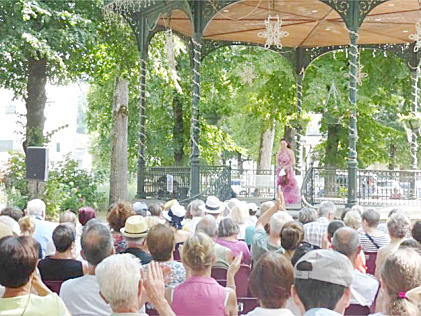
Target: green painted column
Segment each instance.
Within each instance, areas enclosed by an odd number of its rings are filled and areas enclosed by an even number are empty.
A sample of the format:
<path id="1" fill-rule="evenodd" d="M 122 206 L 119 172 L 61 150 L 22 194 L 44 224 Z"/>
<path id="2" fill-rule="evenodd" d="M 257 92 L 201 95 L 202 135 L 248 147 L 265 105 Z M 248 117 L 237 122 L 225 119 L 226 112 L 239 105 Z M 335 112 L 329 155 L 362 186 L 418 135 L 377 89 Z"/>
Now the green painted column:
<path id="1" fill-rule="evenodd" d="M 295 150 L 296 166 L 297 170 L 299 170 L 298 174 L 301 174 L 302 166 L 302 142 L 301 140 L 303 135 L 301 134 L 304 132 L 302 127 L 301 126 L 296 128 L 296 146 Z M 302 100 L 303 94 L 302 90 L 303 86 L 302 87 L 304 76 L 304 69 L 301 69 L 303 70 L 296 74 L 296 80 L 297 108 L 297 112 L 300 117 L 302 110 Z"/>
<path id="2" fill-rule="evenodd" d="M 201 55 L 201 33 L 194 33 L 192 37 L 192 54 L 193 72 L 192 95 L 191 120 L 191 128 L 190 132 L 191 144 L 191 155 L 190 159 L 191 165 L 191 172 L 190 195 L 193 196 L 200 193 L 200 161 L 199 138 L 200 129 L 198 125 L 199 113 L 198 107 L 200 100 L 200 77 Z"/>
<path id="3" fill-rule="evenodd" d="M 357 96 L 357 76 L 359 59 L 359 55 L 357 43 L 358 39 L 358 33 L 353 30 L 349 30 L 351 42 L 350 41 L 349 60 L 350 64 L 349 68 L 350 74 L 349 78 L 350 80 L 349 84 L 350 92 L 349 100 L 351 105 L 352 110 L 350 119 L 349 132 L 348 164 L 348 193 L 347 206 L 352 206 L 357 204 L 357 169 L 358 165 L 357 158 L 357 150 L 356 148 L 358 136 L 357 125 L 357 104 L 356 100 Z"/>
<path id="4" fill-rule="evenodd" d="M 412 101 L 411 112 L 415 115 L 418 111 L 418 101 L 419 91 L 418 87 L 419 73 L 419 68 L 418 65 L 415 69 L 411 69 L 412 94 Z M 418 148 L 418 140 L 417 131 L 411 129 L 410 151 L 411 161 L 411 170 L 418 170 L 418 160 L 417 156 Z M 411 199 L 417 199 L 416 186 L 416 175 L 414 171 L 411 178 L 411 188 L 410 195 Z"/>
<path id="5" fill-rule="evenodd" d="M 146 49 L 142 49 L 140 52 L 141 79 L 140 80 L 140 112 L 139 119 L 140 123 L 139 136 L 138 164 L 137 177 L 137 198 L 144 198 L 146 197 L 144 189 L 145 177 L 145 142 L 146 138 L 145 129 L 146 118 L 145 114 L 146 100 Z"/>

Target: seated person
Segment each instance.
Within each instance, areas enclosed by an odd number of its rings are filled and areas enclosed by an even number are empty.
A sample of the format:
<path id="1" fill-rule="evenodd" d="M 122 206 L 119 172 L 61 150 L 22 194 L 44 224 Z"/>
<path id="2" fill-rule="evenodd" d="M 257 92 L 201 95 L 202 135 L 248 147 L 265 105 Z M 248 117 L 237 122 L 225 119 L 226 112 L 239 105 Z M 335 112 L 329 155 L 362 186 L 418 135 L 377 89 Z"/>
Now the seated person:
<path id="1" fill-rule="evenodd" d="M 241 257 L 240 255 L 234 260 L 227 272 L 227 287 L 225 288 L 219 284 L 211 276 L 212 263 L 215 259 L 214 252 L 214 243 L 208 236 L 202 233 L 195 233 L 188 238 L 184 244 L 181 258 L 186 267 L 189 276 L 186 281 L 182 283 L 175 288 L 167 288 L 166 297 L 176 315 L 236 315 L 237 311 L 237 306 L 234 277 L 239 268 Z"/>
<path id="2" fill-rule="evenodd" d="M 230 218 L 223 218 L 220 222 L 218 228 L 218 237 L 215 242 L 225 247 L 230 248 L 234 256 L 242 254 L 242 264 L 251 264 L 251 259 L 250 252 L 246 243 L 243 241 L 238 240 L 239 228 L 238 224 L 234 223 L 234 221 Z"/>
<path id="3" fill-rule="evenodd" d="M 56 294 L 51 292 L 42 282 L 35 269 L 38 261 L 38 255 L 39 251 L 38 246 L 31 237 L 23 236 L 19 237 L 9 236 L 0 239 L 0 284 L 5 287 L 5 291 L 3 295 L 0 299 L 0 315 L 16 316 L 70 315 L 63 302 Z M 38 295 L 31 293 L 31 290 L 35 290 Z"/>
<path id="4" fill-rule="evenodd" d="M 81 277 L 84 273 L 84 268 L 81 261 L 76 260 L 75 245 L 75 239 L 76 235 L 74 227 L 70 223 L 66 223 L 57 226 L 53 232 L 53 240 L 56 251 L 54 255 L 47 257 L 39 262 L 38 267 L 43 281 L 64 281 L 73 278 Z"/>
<path id="5" fill-rule="evenodd" d="M 285 251 L 284 256 L 289 260 L 291 260 L 294 254 L 296 249 L 300 246 L 303 240 L 304 233 L 303 228 L 301 223 L 297 221 L 293 221 L 291 222 L 287 222 L 283 227 L 281 233 L 281 245 Z"/>
<path id="6" fill-rule="evenodd" d="M 255 265 L 251 273 L 249 281 L 249 287 L 253 296 L 257 298 L 260 306 L 247 314 L 249 316 L 279 315 L 280 316 L 293 316 L 293 313 L 289 309 L 285 308 L 286 304 L 291 292 L 291 287 L 294 280 L 293 267 L 288 259 L 284 256 L 274 252 L 265 252 Z"/>
<path id="7" fill-rule="evenodd" d="M 135 215 L 127 218 L 125 225 L 121 230 L 121 234 L 125 237 L 127 248 L 122 253 L 129 253 L 137 257 L 141 262 L 141 264 L 147 264 L 151 261 L 151 257 L 149 253 L 145 251 L 145 238 L 148 233 L 148 226 L 144 217 L 140 215 Z"/>
<path id="8" fill-rule="evenodd" d="M 174 260 L 173 255 L 175 247 L 175 241 L 174 234 L 171 228 L 165 225 L 161 224 L 157 224 L 150 229 L 146 238 L 146 243 L 153 260 L 160 263 L 164 264 L 171 268 L 171 279 L 167 286 L 174 287 L 181 283 L 185 281 L 186 277 L 186 271 L 182 263 Z"/>

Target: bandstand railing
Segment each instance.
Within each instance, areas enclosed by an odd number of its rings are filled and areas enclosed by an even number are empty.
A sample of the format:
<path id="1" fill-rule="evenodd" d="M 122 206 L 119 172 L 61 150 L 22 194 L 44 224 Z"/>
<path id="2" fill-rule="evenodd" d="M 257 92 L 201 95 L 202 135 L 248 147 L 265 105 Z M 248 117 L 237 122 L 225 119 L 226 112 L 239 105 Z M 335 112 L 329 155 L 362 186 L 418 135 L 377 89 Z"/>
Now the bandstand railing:
<path id="1" fill-rule="evenodd" d="M 357 203 L 364 206 L 380 206 L 421 205 L 421 171 L 417 170 L 373 170 L 359 169 L 357 173 Z M 346 204 L 348 191 L 348 171 L 340 169 L 331 169 L 315 167 L 311 167 L 307 172 L 304 178 L 301 190 L 302 196 L 305 204 L 314 205 L 327 200 L 334 202 L 336 204 Z"/>

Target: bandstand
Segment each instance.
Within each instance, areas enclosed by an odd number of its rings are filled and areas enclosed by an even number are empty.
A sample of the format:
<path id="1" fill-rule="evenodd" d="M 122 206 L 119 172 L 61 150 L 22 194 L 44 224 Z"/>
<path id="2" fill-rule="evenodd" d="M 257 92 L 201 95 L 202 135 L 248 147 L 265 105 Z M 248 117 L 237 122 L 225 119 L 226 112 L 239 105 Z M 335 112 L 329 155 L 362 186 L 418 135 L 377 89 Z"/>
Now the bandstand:
<path id="1" fill-rule="evenodd" d="M 132 28 L 136 36 L 141 64 L 140 103 L 140 122 L 137 193 L 138 197 L 145 197 L 145 175 L 147 171 L 144 158 L 145 146 L 146 63 L 148 46 L 155 33 L 170 29 L 188 43 L 191 51 L 193 80 L 191 100 L 191 148 L 190 167 L 185 170 L 190 176 L 188 195 L 192 198 L 201 194 L 201 170 L 199 146 L 198 107 L 200 100 L 200 68 L 203 58 L 220 47 L 230 45 L 248 45 L 261 46 L 279 53 L 293 65 L 297 86 L 297 99 L 296 112 L 301 113 L 302 97 L 302 85 L 307 67 L 316 59 L 322 55 L 330 52 L 347 50 L 349 58 L 349 100 L 352 111 L 349 117 L 349 139 L 347 181 L 347 205 L 357 204 L 357 182 L 358 173 L 357 150 L 357 120 L 358 112 L 357 85 L 361 75 L 361 66 L 358 53 L 362 49 L 371 49 L 388 51 L 405 60 L 411 72 L 412 86 L 412 105 L 411 110 L 414 115 L 418 110 L 418 84 L 420 57 L 419 49 L 421 45 L 421 3 L 417 0 L 113 0 L 106 6 L 106 10 L 122 15 Z M 410 150 L 411 156 L 411 169 L 417 170 L 417 130 L 411 132 Z M 301 162 L 301 131 L 297 130 L 296 153 L 298 166 Z M 231 186 L 231 178 L 226 171 L 224 180 Z M 411 185 L 415 193 L 415 175 Z"/>

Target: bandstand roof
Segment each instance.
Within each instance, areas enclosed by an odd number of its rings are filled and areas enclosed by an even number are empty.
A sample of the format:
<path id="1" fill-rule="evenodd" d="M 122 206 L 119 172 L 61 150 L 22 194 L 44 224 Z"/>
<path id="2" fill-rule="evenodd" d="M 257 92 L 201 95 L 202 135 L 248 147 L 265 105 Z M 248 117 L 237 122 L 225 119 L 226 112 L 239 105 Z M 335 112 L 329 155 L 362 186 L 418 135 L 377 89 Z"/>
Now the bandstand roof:
<path id="1" fill-rule="evenodd" d="M 265 30 L 264 22 L 268 15 L 279 15 L 283 22 L 282 30 L 287 31 L 290 35 L 282 39 L 282 46 L 287 47 L 306 47 L 348 45 L 350 41 L 347 28 L 340 14 L 331 7 L 319 0 L 240 0 L 219 10 L 206 26 L 203 32 L 203 38 L 222 41 L 254 43 L 264 45 L 266 40 L 257 34 Z M 416 22 L 421 19 L 421 6 L 418 0 L 388 0 L 374 8 L 366 17 L 359 30 L 359 37 L 358 44 L 395 44 L 410 43 L 414 41 L 409 39 L 409 35 L 416 33 Z M 188 14 L 180 10 L 176 10 L 160 17 L 158 24 L 172 29 L 187 36 L 192 36 L 193 26 Z M 215 4 L 218 0 L 205 0 Z"/>

